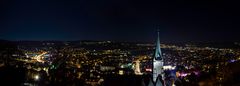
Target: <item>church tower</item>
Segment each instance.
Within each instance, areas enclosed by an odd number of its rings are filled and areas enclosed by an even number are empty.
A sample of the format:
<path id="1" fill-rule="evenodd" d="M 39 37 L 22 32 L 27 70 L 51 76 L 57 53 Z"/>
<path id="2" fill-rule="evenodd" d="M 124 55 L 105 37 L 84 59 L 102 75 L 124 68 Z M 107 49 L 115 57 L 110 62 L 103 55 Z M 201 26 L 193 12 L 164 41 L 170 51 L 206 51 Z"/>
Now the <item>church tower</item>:
<path id="1" fill-rule="evenodd" d="M 161 77 L 164 77 L 163 64 L 164 63 L 163 60 L 162 54 L 160 46 L 160 44 L 159 31 L 158 32 L 157 31 L 158 35 L 156 43 L 156 46 L 153 58 L 153 81 L 156 82 L 159 75 L 161 75 Z"/>

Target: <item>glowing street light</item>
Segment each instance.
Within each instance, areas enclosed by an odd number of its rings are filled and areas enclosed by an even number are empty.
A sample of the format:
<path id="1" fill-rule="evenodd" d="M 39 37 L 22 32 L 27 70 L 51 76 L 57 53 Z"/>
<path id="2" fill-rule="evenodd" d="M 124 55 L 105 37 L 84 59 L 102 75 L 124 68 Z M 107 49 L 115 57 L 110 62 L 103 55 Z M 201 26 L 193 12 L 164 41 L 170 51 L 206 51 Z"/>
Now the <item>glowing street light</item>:
<path id="1" fill-rule="evenodd" d="M 39 80 L 40 76 L 39 78 L 39 75 L 35 75 L 34 78 L 35 80 Z"/>

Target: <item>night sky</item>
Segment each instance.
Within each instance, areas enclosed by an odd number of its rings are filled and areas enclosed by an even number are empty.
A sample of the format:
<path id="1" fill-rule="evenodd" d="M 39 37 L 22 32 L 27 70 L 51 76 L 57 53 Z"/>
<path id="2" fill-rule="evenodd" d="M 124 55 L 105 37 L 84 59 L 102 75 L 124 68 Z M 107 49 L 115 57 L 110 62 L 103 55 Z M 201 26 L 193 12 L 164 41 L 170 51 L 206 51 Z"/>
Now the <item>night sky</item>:
<path id="1" fill-rule="evenodd" d="M 0 39 L 11 40 L 64 40 L 103 40 L 126 41 L 148 41 L 153 42 L 156 38 L 156 27 L 158 24 L 160 31 L 161 41 L 169 42 L 196 41 L 240 41 L 239 20 L 239 3 L 228 0 L 224 1 L 220 0 L 188 0 L 190 1 L 179 0 L 175 1 L 171 0 L 65 0 L 67 1 L 59 0 L 0 0 Z"/>

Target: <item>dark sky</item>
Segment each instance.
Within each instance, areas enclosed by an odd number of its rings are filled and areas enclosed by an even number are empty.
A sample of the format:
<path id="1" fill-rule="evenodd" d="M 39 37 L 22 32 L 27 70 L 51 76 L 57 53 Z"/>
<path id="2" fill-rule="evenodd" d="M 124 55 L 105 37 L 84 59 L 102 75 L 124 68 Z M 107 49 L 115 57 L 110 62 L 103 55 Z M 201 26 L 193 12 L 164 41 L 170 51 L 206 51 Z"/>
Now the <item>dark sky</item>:
<path id="1" fill-rule="evenodd" d="M 187 1 L 181 0 L 173 1 L 175 0 L 65 0 L 67 1 L 61 0 L 0 0 L 0 39 L 13 40 L 108 40 L 131 41 L 152 41 L 156 39 L 156 25 L 159 25 L 161 40 L 169 42 L 180 41 L 240 41 L 240 35 L 238 29 L 240 28 L 239 23 L 239 3 L 228 0 L 224 1 L 220 0 L 191 0 Z"/>

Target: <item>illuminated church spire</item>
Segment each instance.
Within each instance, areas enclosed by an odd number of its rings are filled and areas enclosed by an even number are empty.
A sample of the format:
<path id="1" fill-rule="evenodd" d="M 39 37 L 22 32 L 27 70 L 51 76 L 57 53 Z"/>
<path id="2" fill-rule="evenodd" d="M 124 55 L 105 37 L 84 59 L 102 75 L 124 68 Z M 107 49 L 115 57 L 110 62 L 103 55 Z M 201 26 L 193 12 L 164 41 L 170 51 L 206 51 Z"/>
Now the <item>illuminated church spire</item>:
<path id="1" fill-rule="evenodd" d="M 158 30 L 158 35 L 156 43 L 156 46 L 153 59 L 153 81 L 156 82 L 158 76 L 161 75 L 159 76 L 164 77 L 163 66 L 163 59 L 161 50 L 160 45 L 159 31 Z"/>
<path id="2" fill-rule="evenodd" d="M 158 34 L 156 45 L 154 56 L 156 60 L 162 60 L 162 54 L 160 46 L 160 40 L 159 35 L 159 31 L 157 32 Z"/>

